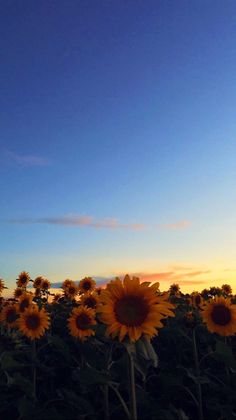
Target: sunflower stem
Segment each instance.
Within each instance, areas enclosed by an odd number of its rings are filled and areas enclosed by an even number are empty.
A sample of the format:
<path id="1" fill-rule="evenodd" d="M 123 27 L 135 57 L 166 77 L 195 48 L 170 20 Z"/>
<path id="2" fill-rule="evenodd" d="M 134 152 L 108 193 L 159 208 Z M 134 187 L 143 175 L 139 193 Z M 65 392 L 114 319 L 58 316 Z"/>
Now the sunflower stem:
<path id="1" fill-rule="evenodd" d="M 195 328 L 193 328 L 193 349 L 195 365 L 195 368 L 198 381 L 197 385 L 198 397 L 198 408 L 199 420 L 203 420 L 204 419 L 203 414 L 202 395 L 202 391 L 201 384 L 199 381 L 200 375 L 200 371 L 198 354 L 196 338 Z"/>
<path id="2" fill-rule="evenodd" d="M 128 351 L 129 368 L 130 386 L 130 408 L 131 420 L 137 420 L 137 408 L 136 395 L 135 376 L 134 362 L 133 355 L 132 353 Z"/>
<path id="3" fill-rule="evenodd" d="M 32 342 L 33 364 L 33 399 L 36 400 L 36 342 L 34 339 Z"/>
<path id="4" fill-rule="evenodd" d="M 105 420 L 109 420 L 110 419 L 109 410 L 109 390 L 108 385 L 104 385 L 104 408 Z"/>

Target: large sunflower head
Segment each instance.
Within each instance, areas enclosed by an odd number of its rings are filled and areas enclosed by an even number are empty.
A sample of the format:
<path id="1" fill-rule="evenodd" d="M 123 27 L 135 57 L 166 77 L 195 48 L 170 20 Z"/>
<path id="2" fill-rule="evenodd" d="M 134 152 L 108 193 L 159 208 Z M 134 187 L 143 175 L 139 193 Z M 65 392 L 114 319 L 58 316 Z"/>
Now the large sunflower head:
<path id="1" fill-rule="evenodd" d="M 75 337 L 80 339 L 81 341 L 85 341 L 88 337 L 93 336 L 95 333 L 93 329 L 91 328 L 96 324 L 95 317 L 95 310 L 92 309 L 87 307 L 81 306 L 80 307 L 74 308 L 69 319 L 68 320 L 68 327 L 71 335 Z"/>
<path id="2" fill-rule="evenodd" d="M 44 279 L 43 278 L 42 276 L 37 276 L 39 277 L 36 277 L 33 283 L 33 287 L 37 289 L 37 288 L 41 288 L 42 283 Z"/>
<path id="3" fill-rule="evenodd" d="M 84 277 L 79 283 L 79 289 L 81 293 L 85 293 L 92 292 L 94 290 L 96 286 L 96 282 L 90 277 Z"/>
<path id="4" fill-rule="evenodd" d="M 17 286 L 20 287 L 26 287 L 30 280 L 30 276 L 28 272 L 24 271 L 22 271 L 19 275 L 17 279 Z"/>
<path id="5" fill-rule="evenodd" d="M 88 307 L 89 308 L 96 309 L 98 302 L 99 298 L 97 294 L 95 293 L 90 293 L 88 294 L 84 294 L 81 298 L 81 304 Z"/>
<path id="6" fill-rule="evenodd" d="M 44 335 L 46 329 L 47 330 L 48 329 L 50 324 L 49 317 L 48 313 L 42 308 L 40 311 L 36 305 L 28 308 L 22 313 L 21 314 L 19 320 L 19 328 L 22 333 L 22 334 L 26 336 L 32 340 L 37 339 Z"/>
<path id="7" fill-rule="evenodd" d="M 30 293 L 25 292 L 19 297 L 18 310 L 20 313 L 25 311 L 25 309 L 32 305 L 33 295 Z"/>
<path id="8" fill-rule="evenodd" d="M 121 342 L 127 335 L 134 343 L 144 334 L 150 338 L 158 333 L 157 329 L 162 327 L 161 319 L 170 316 L 174 316 L 172 311 L 173 305 L 169 302 L 158 295 L 155 288 L 146 283 L 140 283 L 139 279 L 134 276 L 132 280 L 127 274 L 122 282 L 119 278 L 111 281 L 101 293 L 100 300 L 100 304 L 98 309 L 101 321 L 107 325 L 107 335 L 114 337 L 118 336 Z"/>
<path id="9" fill-rule="evenodd" d="M 230 298 L 224 298 L 223 296 L 217 297 L 209 301 L 204 307 L 202 312 L 202 316 L 203 320 L 206 324 L 207 327 L 210 332 L 217 333 L 222 336 L 228 336 L 236 334 L 236 305 L 231 303 Z"/>
<path id="10" fill-rule="evenodd" d="M 4 282 L 1 278 L 0 281 L 0 294 L 1 294 L 5 287 L 4 284 Z"/>
<path id="11" fill-rule="evenodd" d="M 1 312 L 0 316 L 0 320 L 9 327 L 11 328 L 15 328 L 17 326 L 19 314 L 18 316 L 18 309 L 16 304 L 6 304 L 8 305 L 4 306 Z"/>

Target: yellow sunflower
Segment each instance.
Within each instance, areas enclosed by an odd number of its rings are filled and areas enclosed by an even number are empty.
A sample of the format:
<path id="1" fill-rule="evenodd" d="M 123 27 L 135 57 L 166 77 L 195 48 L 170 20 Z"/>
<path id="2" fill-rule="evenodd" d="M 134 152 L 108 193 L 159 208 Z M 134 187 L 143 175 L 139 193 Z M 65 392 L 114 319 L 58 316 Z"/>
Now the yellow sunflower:
<path id="1" fill-rule="evenodd" d="M 19 297 L 18 310 L 20 312 L 24 312 L 26 308 L 28 308 L 31 304 L 32 306 L 33 295 L 30 293 L 25 292 Z"/>
<path id="2" fill-rule="evenodd" d="M 39 277 L 36 277 L 33 283 L 33 287 L 36 288 L 36 289 L 41 287 L 43 280 L 44 280 L 42 276 L 37 276 Z"/>
<path id="3" fill-rule="evenodd" d="M 73 280 L 67 279 L 63 281 L 62 286 L 61 286 L 64 291 L 66 288 L 74 283 Z"/>
<path id="4" fill-rule="evenodd" d="M 230 285 L 226 284 L 223 284 L 221 288 L 225 295 L 231 295 L 232 293 L 232 289 Z"/>
<path id="5" fill-rule="evenodd" d="M 49 329 L 50 322 L 48 313 L 43 309 L 39 310 L 39 309 L 36 305 L 28 308 L 20 315 L 19 322 L 19 328 L 22 333 L 26 336 L 32 340 L 37 339 L 38 339 L 45 334 L 45 330 Z"/>
<path id="6" fill-rule="evenodd" d="M 95 293 L 88 293 L 90 294 L 86 294 L 81 297 L 81 301 L 80 301 L 82 305 L 87 306 L 89 308 L 95 309 L 97 306 L 99 299 L 98 295 Z"/>
<path id="7" fill-rule="evenodd" d="M 47 279 L 42 279 L 41 286 L 40 286 L 43 291 L 44 289 L 44 291 L 49 289 L 51 285 L 50 281 Z"/>
<path id="8" fill-rule="evenodd" d="M 190 297 L 190 301 L 192 306 L 196 308 L 200 308 L 202 306 L 203 302 L 203 300 L 201 294 L 197 292 L 193 292 Z"/>
<path id="9" fill-rule="evenodd" d="M 79 289 L 81 293 L 85 293 L 92 292 L 94 290 L 96 286 L 96 282 L 90 277 L 84 277 L 79 283 Z"/>
<path id="10" fill-rule="evenodd" d="M 95 316 L 95 310 L 86 307 L 80 306 L 81 307 L 74 308 L 69 319 L 68 320 L 68 327 L 71 335 L 75 337 L 80 339 L 81 341 L 85 341 L 88 337 L 93 336 L 95 333 L 93 329 L 90 328 L 96 325 Z"/>
<path id="11" fill-rule="evenodd" d="M 58 293 L 54 295 L 52 302 L 52 304 L 55 304 L 59 302 L 59 301 L 62 296 L 62 295 Z"/>
<path id="12" fill-rule="evenodd" d="M 133 277 L 132 280 L 127 274 L 122 282 L 119 278 L 111 281 L 101 293 L 100 300 L 101 303 L 98 308 L 101 321 L 108 326 L 106 333 L 114 338 L 118 335 L 120 342 L 124 339 L 126 335 L 134 342 L 136 341 L 144 334 L 150 338 L 158 333 L 157 328 L 164 327 L 160 319 L 170 316 L 174 316 L 172 310 L 174 306 L 166 300 L 167 296 L 163 297 L 157 295 L 155 286 L 150 288 L 148 283 L 140 283 L 139 278 Z"/>
<path id="13" fill-rule="evenodd" d="M 1 294 L 5 287 L 4 284 L 4 282 L 1 278 L 0 281 L 0 294 Z"/>
<path id="14" fill-rule="evenodd" d="M 225 298 L 222 296 L 218 297 L 217 295 L 215 298 L 210 300 L 203 308 L 202 315 L 203 320 L 206 324 L 207 327 L 210 332 L 217 333 L 222 336 L 228 336 L 236 334 L 236 305 L 231 303 L 230 298 Z"/>
<path id="15" fill-rule="evenodd" d="M 18 309 L 16 304 L 6 304 L 8 305 L 4 306 L 1 312 L 0 317 L 1 322 L 5 323 L 8 327 L 14 328 L 17 326 L 18 320 L 18 313 L 17 309 Z"/>
<path id="16" fill-rule="evenodd" d="M 21 288 L 16 288 L 14 291 L 14 295 L 15 299 L 19 299 L 20 296 L 25 293 L 25 292 L 26 291 Z"/>
<path id="17" fill-rule="evenodd" d="M 78 286 L 73 282 L 65 288 L 64 293 L 67 298 L 71 299 L 75 299 L 75 298 L 78 293 Z"/>
<path id="18" fill-rule="evenodd" d="M 169 291 L 171 295 L 173 295 L 178 296 L 180 293 L 180 286 L 178 284 L 174 283 L 171 285 L 170 286 Z"/>
<path id="19" fill-rule="evenodd" d="M 30 280 L 30 276 L 28 272 L 22 271 L 19 275 L 17 279 L 17 286 L 20 287 L 26 287 Z"/>

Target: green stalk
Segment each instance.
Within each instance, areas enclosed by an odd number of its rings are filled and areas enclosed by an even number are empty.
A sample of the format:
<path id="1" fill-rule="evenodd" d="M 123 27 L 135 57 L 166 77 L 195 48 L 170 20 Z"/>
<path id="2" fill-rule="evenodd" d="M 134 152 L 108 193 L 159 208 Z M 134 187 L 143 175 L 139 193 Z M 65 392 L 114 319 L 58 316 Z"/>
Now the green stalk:
<path id="1" fill-rule="evenodd" d="M 197 348 L 196 337 L 195 328 L 193 328 L 193 349 L 195 365 L 196 374 L 199 381 L 200 374 L 200 371 L 198 353 Z M 202 392 L 201 383 L 198 382 L 197 384 L 198 398 L 198 408 L 199 420 L 204 420 L 203 414 L 202 397 Z"/>
<path id="2" fill-rule="evenodd" d="M 133 356 L 131 352 L 128 352 L 129 367 L 130 389 L 130 408 L 131 420 L 137 420 L 137 408 L 136 395 L 135 376 L 134 363 Z"/>
<path id="3" fill-rule="evenodd" d="M 109 420 L 110 419 L 109 410 L 109 389 L 107 384 L 105 385 L 104 386 L 104 408 L 105 420 Z"/>
<path id="4" fill-rule="evenodd" d="M 32 342 L 33 361 L 33 399 L 36 400 L 36 342 L 34 339 Z"/>

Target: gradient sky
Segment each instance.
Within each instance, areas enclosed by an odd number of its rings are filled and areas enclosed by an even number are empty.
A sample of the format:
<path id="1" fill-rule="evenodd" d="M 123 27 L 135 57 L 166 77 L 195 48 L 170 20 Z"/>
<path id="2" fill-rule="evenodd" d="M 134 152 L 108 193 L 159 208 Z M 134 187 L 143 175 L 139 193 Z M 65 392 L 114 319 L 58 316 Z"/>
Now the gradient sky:
<path id="1" fill-rule="evenodd" d="M 160 281 L 162 291 L 174 281 L 180 283 L 183 292 L 228 282 L 236 289 L 236 2 L 228 0 L 110 0 L 56 0 L 22 0 L 0 1 L 0 201 L 0 274 L 11 288 L 19 271 L 28 270 L 33 278 L 41 273 L 56 282 L 67 278 L 78 279 L 86 275 L 105 277 L 129 273 Z"/>

